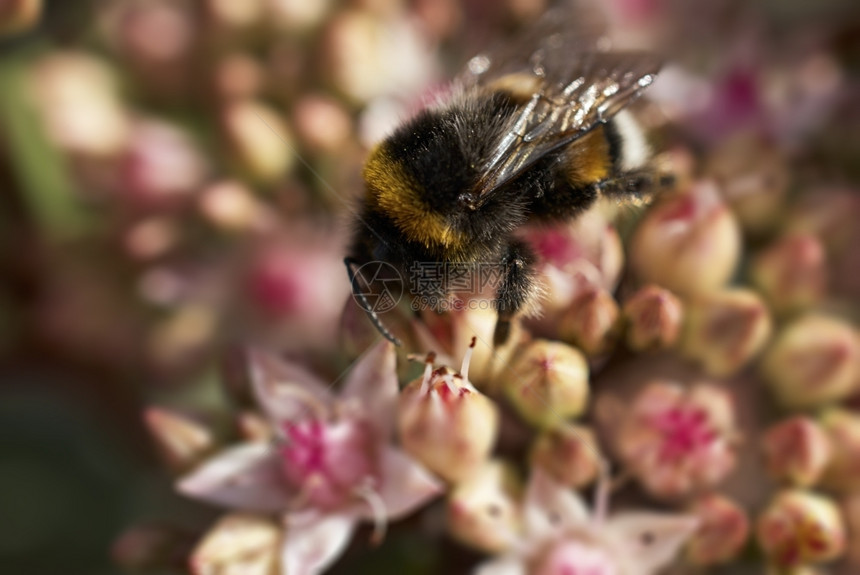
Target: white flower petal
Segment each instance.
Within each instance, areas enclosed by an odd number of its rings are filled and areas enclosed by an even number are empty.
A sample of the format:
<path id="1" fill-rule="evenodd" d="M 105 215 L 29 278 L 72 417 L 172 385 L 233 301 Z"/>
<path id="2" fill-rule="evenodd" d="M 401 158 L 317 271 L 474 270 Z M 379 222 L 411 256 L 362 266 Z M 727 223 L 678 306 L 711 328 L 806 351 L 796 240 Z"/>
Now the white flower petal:
<path id="1" fill-rule="evenodd" d="M 678 514 L 665 514 L 649 512 L 630 512 L 611 516 L 603 530 L 603 535 L 619 557 L 627 561 L 625 573 L 633 575 L 652 575 L 670 563 L 698 527 L 700 521 L 694 516 Z"/>
<path id="2" fill-rule="evenodd" d="M 442 493 L 443 489 L 443 484 L 420 465 L 404 453 L 395 448 L 386 446 L 381 453 L 380 462 L 381 483 L 378 494 L 384 503 L 387 517 L 392 520 L 397 520 L 407 515 L 431 499 Z M 371 520 L 377 519 L 368 505 L 362 505 L 358 511 L 361 518 Z"/>
<path id="3" fill-rule="evenodd" d="M 283 511 L 294 494 L 289 489 L 282 474 L 279 461 L 272 445 L 267 443 L 247 443 L 227 450 L 199 466 L 193 471 L 178 481 L 177 490 L 187 496 L 231 508 L 262 512 L 272 512 Z"/>
<path id="4" fill-rule="evenodd" d="M 526 568 L 524 562 L 515 556 L 510 556 L 485 562 L 479 565 L 474 572 L 474 575 L 526 575 Z"/>
<path id="5" fill-rule="evenodd" d="M 322 407 L 327 409 L 331 404 L 333 397 L 324 382 L 302 365 L 278 358 L 262 351 L 252 350 L 249 354 L 249 366 L 252 386 L 259 406 L 276 422 L 284 422 L 303 419 L 313 415 L 315 409 Z"/>
<path id="6" fill-rule="evenodd" d="M 398 384 L 396 372 L 396 355 L 394 345 L 386 339 L 378 343 L 353 366 L 345 382 L 341 396 L 343 400 L 358 400 L 367 412 L 372 422 L 383 432 L 385 437 L 389 437 L 393 428 L 398 391 Z"/>
<path id="7" fill-rule="evenodd" d="M 589 521 L 589 512 L 581 498 L 573 491 L 556 482 L 539 467 L 535 467 L 530 478 L 525 497 L 524 512 L 526 529 L 530 538 L 540 538 L 570 527 L 581 526 Z"/>
<path id="8" fill-rule="evenodd" d="M 353 515 L 343 514 L 321 515 L 314 511 L 286 516 L 286 531 L 281 553 L 281 567 L 283 575 L 315 575 L 320 573 L 335 561 L 347 546 L 355 527 L 356 519 Z"/>

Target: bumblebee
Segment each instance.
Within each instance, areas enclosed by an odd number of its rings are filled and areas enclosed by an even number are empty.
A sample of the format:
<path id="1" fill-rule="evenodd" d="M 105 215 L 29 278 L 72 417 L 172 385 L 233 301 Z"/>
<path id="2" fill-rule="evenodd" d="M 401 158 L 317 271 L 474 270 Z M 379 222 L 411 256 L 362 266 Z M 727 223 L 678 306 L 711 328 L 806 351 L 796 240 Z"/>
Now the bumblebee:
<path id="1" fill-rule="evenodd" d="M 363 264 L 385 261 L 390 276 L 409 277 L 421 263 L 495 265 L 501 272 L 494 290 L 494 308 L 498 314 L 493 343 L 498 346 L 507 340 L 512 319 L 533 304 L 540 287 L 533 266 L 537 256 L 515 233 L 523 225 L 538 222 L 557 222 L 576 217 L 601 197 L 639 198 L 657 185 L 659 177 L 652 164 L 643 132 L 625 107 L 653 82 L 661 61 L 649 53 L 600 51 L 600 38 L 594 32 L 572 33 L 570 13 L 551 12 L 509 48 L 471 58 L 446 101 L 431 105 L 398 128 L 371 152 L 363 168 L 365 195 L 357 216 L 349 255 L 345 260 L 354 295 L 381 333 L 399 346 L 399 340 L 387 329 L 365 296 L 386 277 L 362 277 Z M 454 289 L 443 275 L 435 284 L 412 289 L 411 296 L 440 303 Z"/>

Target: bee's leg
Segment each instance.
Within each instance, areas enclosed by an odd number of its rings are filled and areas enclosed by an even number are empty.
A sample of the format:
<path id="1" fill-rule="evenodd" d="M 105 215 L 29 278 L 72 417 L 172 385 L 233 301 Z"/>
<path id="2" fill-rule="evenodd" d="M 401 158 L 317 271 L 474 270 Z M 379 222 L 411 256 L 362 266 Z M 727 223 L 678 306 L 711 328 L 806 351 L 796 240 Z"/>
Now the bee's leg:
<path id="1" fill-rule="evenodd" d="M 637 203 L 648 203 L 654 194 L 674 186 L 675 180 L 673 174 L 662 173 L 651 167 L 643 167 L 643 168 L 627 172 L 603 181 L 598 184 L 598 189 L 601 195 L 612 197 Z"/>
<path id="2" fill-rule="evenodd" d="M 495 303 L 498 316 L 493 339 L 494 347 L 499 347 L 506 342 L 510 334 L 510 323 L 512 319 L 525 305 L 532 294 L 535 283 L 533 265 L 536 258 L 530 247 L 520 240 L 513 240 L 508 245 L 503 254 L 500 262 L 503 274 L 502 282 L 497 291 Z"/>
<path id="3" fill-rule="evenodd" d="M 402 342 L 395 335 L 391 333 L 383 323 L 367 299 L 365 289 L 371 289 L 364 277 L 361 278 L 366 285 L 362 287 L 359 283 L 359 276 L 355 272 L 355 267 L 358 263 L 356 259 L 351 257 L 346 257 L 344 261 L 348 274 L 354 297 L 365 312 L 372 323 L 380 333 L 382 335 L 397 346 L 401 348 Z"/>

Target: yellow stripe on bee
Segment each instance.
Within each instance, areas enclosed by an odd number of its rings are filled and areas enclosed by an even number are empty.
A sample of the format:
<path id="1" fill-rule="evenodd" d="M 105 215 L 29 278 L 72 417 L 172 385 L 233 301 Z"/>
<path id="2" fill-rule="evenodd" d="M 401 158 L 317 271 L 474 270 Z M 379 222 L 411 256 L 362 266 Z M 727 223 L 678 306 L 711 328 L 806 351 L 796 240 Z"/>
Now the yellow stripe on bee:
<path id="1" fill-rule="evenodd" d="M 566 151 L 566 164 L 565 174 L 569 183 L 575 187 L 588 185 L 600 182 L 611 175 L 612 161 L 610 155 L 609 144 L 602 127 L 598 127 L 589 133 L 573 142 Z"/>
<path id="2" fill-rule="evenodd" d="M 420 243 L 429 249 L 442 247 L 447 250 L 459 250 L 465 243 L 463 234 L 459 233 L 450 226 L 442 215 L 429 208 L 420 197 L 420 185 L 404 169 L 402 165 L 390 158 L 382 143 L 372 151 L 364 167 L 363 176 L 368 186 L 367 204 L 388 216 L 409 240 Z"/>

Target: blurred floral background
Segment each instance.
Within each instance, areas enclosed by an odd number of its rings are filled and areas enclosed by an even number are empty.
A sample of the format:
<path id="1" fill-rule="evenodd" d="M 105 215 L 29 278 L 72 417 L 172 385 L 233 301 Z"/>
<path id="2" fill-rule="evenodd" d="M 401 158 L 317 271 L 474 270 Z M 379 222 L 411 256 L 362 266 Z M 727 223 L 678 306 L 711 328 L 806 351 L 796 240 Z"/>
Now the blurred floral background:
<path id="1" fill-rule="evenodd" d="M 353 209 L 362 192 L 360 165 L 373 144 L 440 92 L 469 57 L 532 23 L 548 8 L 549 0 L 80 0 L 0 0 L 0 571 L 26 574 L 179 573 L 257 574 L 356 573 L 497 573 L 499 557 L 531 574 L 651 574 L 672 562 L 676 573 L 860 573 L 860 90 L 860 8 L 855 0 L 610 0 L 599 3 L 613 47 L 665 53 L 668 65 L 634 109 L 677 185 L 647 208 L 600 206 L 570 225 L 528 231 L 546 287 L 542 318 L 515 325 L 511 343 L 490 354 L 493 314 L 475 312 L 386 317 L 406 345 L 395 356 L 352 302 L 342 262 Z M 589 549 L 565 527 L 537 536 L 529 512 L 550 509 L 548 496 L 591 504 L 602 471 L 598 451 L 612 462 L 611 508 L 661 512 L 652 534 L 668 557 L 612 568 L 612 552 L 636 558 L 641 551 L 616 519 Z M 273 488 L 244 450 L 260 446 L 283 467 Z M 452 372 L 422 372 L 429 351 Z M 456 378 L 473 335 L 476 347 Z M 213 470 L 214 460 L 240 475 Z"/>

